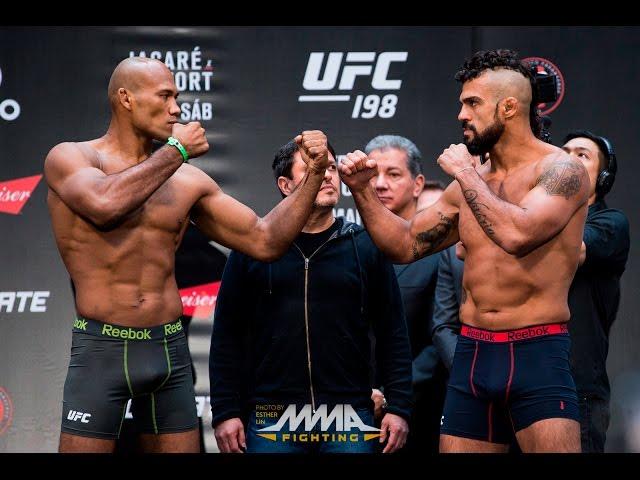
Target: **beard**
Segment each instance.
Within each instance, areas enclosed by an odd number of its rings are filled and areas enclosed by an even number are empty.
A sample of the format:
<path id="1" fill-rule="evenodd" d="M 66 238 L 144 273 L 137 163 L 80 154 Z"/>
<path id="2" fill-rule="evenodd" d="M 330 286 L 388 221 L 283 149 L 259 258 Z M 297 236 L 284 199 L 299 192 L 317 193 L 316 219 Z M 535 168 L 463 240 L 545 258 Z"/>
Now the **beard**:
<path id="1" fill-rule="evenodd" d="M 500 138 L 505 128 L 504 123 L 501 123 L 498 118 L 494 116 L 494 123 L 486 128 L 482 133 L 478 132 L 474 126 L 467 124 L 467 121 L 463 122 L 463 128 L 467 128 L 473 131 L 475 135 L 472 139 L 468 140 L 463 137 L 463 141 L 471 155 L 478 155 L 483 156 L 490 151 Z"/>
<path id="2" fill-rule="evenodd" d="M 338 201 L 338 199 L 334 197 L 333 198 L 329 197 L 331 198 L 325 198 L 321 200 L 316 199 L 313 204 L 314 209 L 315 208 L 334 208 Z"/>

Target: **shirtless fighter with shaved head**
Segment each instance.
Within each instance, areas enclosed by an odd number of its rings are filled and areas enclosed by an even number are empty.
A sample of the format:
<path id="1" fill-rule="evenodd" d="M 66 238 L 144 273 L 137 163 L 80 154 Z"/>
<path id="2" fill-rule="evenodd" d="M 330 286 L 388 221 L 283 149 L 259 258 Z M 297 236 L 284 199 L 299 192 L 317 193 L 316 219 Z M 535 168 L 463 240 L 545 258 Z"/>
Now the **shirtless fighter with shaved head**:
<path id="1" fill-rule="evenodd" d="M 580 441 L 576 389 L 570 372 L 569 355 L 570 342 L 566 325 L 570 316 L 567 302 L 568 290 L 578 265 L 589 192 L 589 177 L 582 163 L 555 147 L 534 137 L 529 119 L 534 105 L 530 72 L 511 50 L 476 52 L 455 76 L 462 84 L 460 119 L 465 143 L 448 147 L 437 160 L 442 169 L 455 179 L 436 203 L 407 221 L 389 212 L 379 200 L 368 180 L 378 173 L 376 162 L 359 151 L 349 154 L 339 167 L 343 180 L 349 187 L 372 239 L 395 263 L 407 263 L 462 241 L 467 250 L 460 317 L 463 324 L 455 354 L 442 417 L 440 448 L 442 452 L 506 452 L 513 431 L 523 452 L 580 452 Z M 473 156 L 489 153 L 490 160 L 481 165 L 475 165 Z"/>
<path id="2" fill-rule="evenodd" d="M 59 144 L 50 151 L 44 164 L 48 188 L 48 205 L 58 249 L 74 284 L 77 317 L 74 323 L 70 365 L 64 388 L 60 452 L 112 452 L 118 436 L 128 399 L 132 398 L 132 412 L 141 434 L 143 449 L 152 452 L 198 452 L 199 438 L 190 359 L 181 320 L 182 306 L 174 274 L 175 253 L 190 219 L 213 240 L 263 261 L 272 261 L 284 253 L 306 223 L 328 165 L 327 140 L 321 131 L 306 131 L 295 138 L 308 169 L 297 189 L 263 218 L 229 196 L 206 174 L 186 161 L 206 153 L 209 148 L 205 132 L 198 122 L 179 124 L 178 92 L 171 72 L 162 62 L 144 58 L 126 58 L 113 71 L 107 91 L 113 115 L 107 133 L 100 138 L 84 142 Z M 153 139 L 168 142 L 152 154 Z"/>

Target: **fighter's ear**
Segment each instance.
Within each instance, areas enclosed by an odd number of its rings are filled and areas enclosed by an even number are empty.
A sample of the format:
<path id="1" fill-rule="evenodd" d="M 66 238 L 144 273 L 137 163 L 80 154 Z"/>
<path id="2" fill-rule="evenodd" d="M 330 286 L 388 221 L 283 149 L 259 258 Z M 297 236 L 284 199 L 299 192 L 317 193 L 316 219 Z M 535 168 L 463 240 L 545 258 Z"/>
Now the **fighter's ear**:
<path id="1" fill-rule="evenodd" d="M 131 94 L 128 90 L 122 87 L 118 89 L 118 98 L 121 105 L 126 109 L 130 111 L 132 108 Z"/>
<path id="2" fill-rule="evenodd" d="M 514 97 L 506 97 L 503 101 L 502 109 L 504 114 L 505 118 L 509 118 L 514 117 L 518 109 L 518 100 Z"/>
<path id="3" fill-rule="evenodd" d="M 294 191 L 290 188 L 290 179 L 284 176 L 279 176 L 277 182 L 278 187 L 283 195 L 288 196 Z"/>
<path id="4" fill-rule="evenodd" d="M 414 180 L 413 192 L 413 196 L 416 200 L 420 195 L 424 188 L 425 178 L 423 174 L 418 174 Z"/>

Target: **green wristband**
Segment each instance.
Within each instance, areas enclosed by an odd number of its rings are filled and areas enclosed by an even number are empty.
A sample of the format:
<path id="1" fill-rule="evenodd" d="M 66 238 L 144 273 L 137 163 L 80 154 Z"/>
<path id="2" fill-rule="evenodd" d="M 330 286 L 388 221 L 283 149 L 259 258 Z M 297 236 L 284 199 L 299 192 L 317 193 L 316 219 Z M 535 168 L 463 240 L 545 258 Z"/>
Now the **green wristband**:
<path id="1" fill-rule="evenodd" d="M 168 139 L 167 144 L 176 147 L 179 151 L 183 158 L 183 162 L 188 162 L 189 158 L 188 154 L 186 150 L 180 142 L 174 137 L 170 136 Z"/>

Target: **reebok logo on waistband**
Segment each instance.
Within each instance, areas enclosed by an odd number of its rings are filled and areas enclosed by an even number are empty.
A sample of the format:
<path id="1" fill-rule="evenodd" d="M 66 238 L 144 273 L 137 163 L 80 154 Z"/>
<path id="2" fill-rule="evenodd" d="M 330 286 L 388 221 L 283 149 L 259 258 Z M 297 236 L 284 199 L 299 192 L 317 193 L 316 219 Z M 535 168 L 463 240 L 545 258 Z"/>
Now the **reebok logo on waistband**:
<path id="1" fill-rule="evenodd" d="M 469 329 L 467 332 L 468 336 L 471 338 L 482 340 L 489 341 L 491 342 L 495 340 L 495 333 L 489 332 L 490 331 L 485 331 L 473 329 Z"/>
<path id="2" fill-rule="evenodd" d="M 85 331 L 87 330 L 87 320 L 77 319 L 74 321 L 73 328 L 74 328 Z"/>
<path id="3" fill-rule="evenodd" d="M 555 324 L 545 324 L 508 331 L 490 331 L 463 325 L 461 331 L 461 335 L 472 339 L 490 342 L 510 342 L 539 337 L 543 336 L 568 333 L 568 329 L 566 323 L 557 323 Z"/>
<path id="4" fill-rule="evenodd" d="M 546 326 L 542 326 L 533 328 L 528 328 L 525 330 L 519 330 L 507 332 L 508 338 L 510 340 L 517 340 L 549 334 L 549 328 Z"/>
<path id="5" fill-rule="evenodd" d="M 512 341 L 549 334 L 549 329 L 545 326 L 540 326 L 542 327 L 530 328 L 524 330 L 520 330 L 505 332 L 507 336 L 507 341 Z M 496 333 L 492 332 L 473 329 L 469 329 L 466 334 L 471 338 L 492 342 L 496 340 Z"/>
<path id="6" fill-rule="evenodd" d="M 178 332 L 182 330 L 182 325 L 181 321 L 180 321 L 173 323 L 164 325 L 164 332 L 165 336 Z"/>
<path id="7" fill-rule="evenodd" d="M 147 340 L 160 339 L 175 334 L 182 333 L 184 329 L 180 319 L 168 324 L 159 325 L 151 327 L 133 327 L 109 324 L 94 320 L 84 318 L 78 315 L 75 319 L 73 325 L 75 332 L 79 331 L 94 335 L 106 336 L 118 339 L 135 340 Z"/>
<path id="8" fill-rule="evenodd" d="M 151 330 L 145 328 L 144 330 L 135 330 L 131 328 L 117 328 L 110 325 L 106 324 L 103 325 L 101 333 L 104 335 L 110 336 L 116 338 L 131 339 L 140 340 L 151 339 Z"/>

